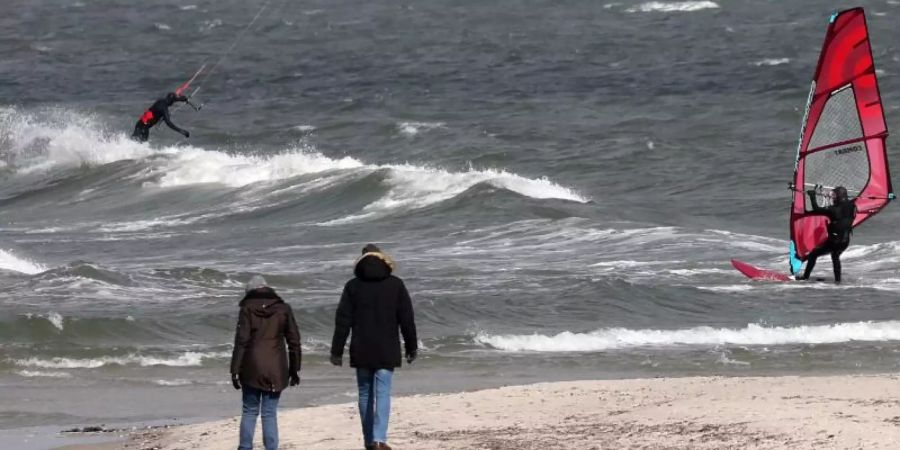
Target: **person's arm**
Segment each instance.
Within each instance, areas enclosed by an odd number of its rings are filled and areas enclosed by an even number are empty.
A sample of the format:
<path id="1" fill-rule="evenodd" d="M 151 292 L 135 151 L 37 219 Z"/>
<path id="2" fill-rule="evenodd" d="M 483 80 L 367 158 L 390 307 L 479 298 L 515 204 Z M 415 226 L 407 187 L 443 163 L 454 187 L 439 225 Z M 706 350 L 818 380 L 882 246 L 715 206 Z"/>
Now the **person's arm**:
<path id="1" fill-rule="evenodd" d="M 417 356 L 418 344 L 417 335 L 414 317 L 414 312 L 410 296 L 406 288 L 404 283 L 400 280 L 399 305 L 397 313 L 397 318 L 404 341 L 405 352 L 408 362 L 412 362 Z"/>
<path id="2" fill-rule="evenodd" d="M 250 343 L 251 337 L 251 327 L 249 314 L 246 308 L 241 308 L 239 315 L 235 333 L 234 347 L 231 362 L 230 374 L 239 374 L 246 350 Z"/>
<path id="3" fill-rule="evenodd" d="M 178 132 L 186 137 L 190 136 L 189 132 L 178 127 L 171 121 L 169 113 L 168 108 L 163 109 L 163 119 L 167 126 L 174 130 L 174 131 Z"/>
<path id="4" fill-rule="evenodd" d="M 824 208 L 819 205 L 817 199 L 817 190 L 807 190 L 807 195 L 810 200 L 812 209 L 811 210 L 812 213 L 828 214 L 828 208 Z"/>
<path id="5" fill-rule="evenodd" d="M 353 324 L 353 305 L 349 289 L 349 284 L 344 289 L 336 313 L 335 324 L 335 328 L 332 342 L 331 353 L 333 363 L 342 358 L 346 341 L 351 331 Z"/>
<path id="6" fill-rule="evenodd" d="M 301 341 L 301 337 L 295 317 L 289 306 L 288 309 L 287 321 L 285 325 L 286 329 L 284 331 L 289 353 L 289 373 L 293 374 L 299 372 L 301 369 L 302 356 Z"/>

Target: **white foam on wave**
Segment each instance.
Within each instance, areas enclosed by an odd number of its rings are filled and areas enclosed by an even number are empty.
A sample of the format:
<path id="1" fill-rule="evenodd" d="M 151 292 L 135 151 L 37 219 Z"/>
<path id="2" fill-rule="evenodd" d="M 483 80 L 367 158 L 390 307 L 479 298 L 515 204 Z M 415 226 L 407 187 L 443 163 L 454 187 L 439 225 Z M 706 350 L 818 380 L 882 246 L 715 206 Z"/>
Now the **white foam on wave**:
<path id="1" fill-rule="evenodd" d="M 362 177 L 376 171 L 387 171 L 385 182 L 390 188 L 384 197 L 365 207 L 363 211 L 342 220 L 373 216 L 399 208 L 418 208 L 451 198 L 480 183 L 486 183 L 537 199 L 553 198 L 585 203 L 589 199 L 544 177 L 528 178 L 500 169 L 473 169 L 456 172 L 443 169 L 405 164 L 368 164 L 351 157 L 330 158 L 308 147 L 296 148 L 272 155 L 233 154 L 189 146 L 155 148 L 134 142 L 124 135 L 104 131 L 93 118 L 58 109 L 34 113 L 24 113 L 12 108 L 0 109 L 0 131 L 6 132 L 16 173 L 27 173 L 59 167 L 76 167 L 86 165 L 101 165 L 123 160 L 148 160 L 152 167 L 138 176 L 143 179 L 154 178 L 144 184 L 149 187 L 176 187 L 212 183 L 238 188 L 257 183 L 274 182 L 300 176 L 323 174 L 322 178 L 312 182 L 311 188 L 329 186 L 332 179 L 346 181 L 347 174 Z M 100 231 L 129 231 L 164 226 L 158 218 L 147 221 L 110 226 Z M 441 127 L 441 123 L 406 123 L 416 129 Z"/>
<path id="2" fill-rule="evenodd" d="M 332 159 L 306 148 L 267 156 L 245 155 L 233 155 L 191 147 L 186 147 L 177 152 L 163 170 L 163 174 L 157 183 L 161 187 L 181 186 L 204 183 L 218 183 L 233 187 L 240 187 L 259 182 L 275 181 L 308 174 L 361 168 L 365 165 L 352 157 Z"/>
<path id="3" fill-rule="evenodd" d="M 153 380 L 153 384 L 166 387 L 172 387 L 185 386 L 193 384 L 191 380 L 183 379 L 165 380 L 161 379 L 159 380 Z"/>
<path id="4" fill-rule="evenodd" d="M 54 312 L 49 312 L 46 318 L 49 322 L 56 328 L 60 331 L 63 331 L 64 327 L 64 318 L 61 314 Z"/>
<path id="5" fill-rule="evenodd" d="M 690 12 L 708 9 L 715 9 L 721 7 L 713 1 L 694 1 L 672 2 L 664 2 L 654 1 L 644 3 L 627 9 L 626 12 L 632 13 L 639 12 Z"/>
<path id="6" fill-rule="evenodd" d="M 171 26 L 167 25 L 169 24 L 161 23 L 155 23 L 155 27 L 159 30 L 162 31 L 166 31 L 171 30 Z"/>
<path id="7" fill-rule="evenodd" d="M 756 66 L 775 66 L 782 65 L 790 63 L 790 58 L 770 58 L 756 61 L 753 64 Z"/>
<path id="8" fill-rule="evenodd" d="M 59 167 L 76 167 L 86 165 L 101 165 L 123 160 L 144 158 L 155 153 L 149 146 L 137 143 L 128 138 L 124 134 L 108 132 L 97 125 L 98 121 L 89 115 L 77 114 L 61 108 L 54 108 L 32 113 L 26 113 L 10 107 L 0 108 L 0 134 L 4 138 L 0 142 L 8 158 L 6 162 L 13 167 L 18 174 L 45 171 Z"/>
<path id="9" fill-rule="evenodd" d="M 0 270 L 8 270 L 27 274 L 31 275 L 40 273 L 49 269 L 46 266 L 23 258 L 18 257 L 8 251 L 0 250 Z"/>
<path id="10" fill-rule="evenodd" d="M 663 347 L 687 345 L 698 346 L 737 345 L 774 345 L 838 343 L 853 341 L 879 342 L 900 340 L 900 321 L 871 322 L 871 321 L 825 325 L 806 325 L 783 327 L 768 327 L 756 324 L 748 324 L 744 329 L 718 328 L 706 326 L 676 330 L 610 328 L 585 333 L 562 332 L 555 335 L 493 335 L 481 332 L 475 336 L 475 342 L 499 350 L 513 352 L 591 352 L 642 347 Z"/>
<path id="11" fill-rule="evenodd" d="M 48 378 L 72 378 L 71 374 L 66 372 L 40 371 L 22 370 L 14 372 L 18 375 L 27 378 L 43 377 Z"/>
<path id="12" fill-rule="evenodd" d="M 291 128 L 293 129 L 301 132 L 308 133 L 314 131 L 318 128 L 316 126 L 303 124 L 302 125 L 298 125 Z"/>
<path id="13" fill-rule="evenodd" d="M 484 183 L 536 199 L 558 199 L 586 203 L 591 200 L 573 190 L 555 183 L 545 177 L 530 179 L 504 170 L 488 169 L 472 169 L 462 172 L 453 172 L 442 169 L 402 164 L 404 165 L 390 165 L 368 166 L 373 169 L 385 169 L 389 172 L 386 181 L 390 189 L 383 197 L 364 207 L 360 213 L 317 224 L 321 226 L 342 225 L 380 216 L 398 209 L 405 210 L 421 208 L 453 198 L 476 185 Z"/>
<path id="14" fill-rule="evenodd" d="M 417 135 L 421 132 L 445 127 L 445 122 L 416 122 L 412 121 L 410 122 L 401 122 L 397 124 L 397 128 L 400 133 L 409 137 Z"/>
<path id="15" fill-rule="evenodd" d="M 143 367 L 156 366 L 183 367 L 201 366 L 204 359 L 223 358 L 230 355 L 229 353 L 219 352 L 204 353 L 198 352 L 186 352 L 174 358 L 163 358 L 133 354 L 121 357 L 104 357 L 84 359 L 55 357 L 48 359 L 32 358 L 13 360 L 14 364 L 21 367 L 31 367 L 47 369 L 93 369 L 111 365 L 117 365 L 121 366 L 136 365 Z"/>

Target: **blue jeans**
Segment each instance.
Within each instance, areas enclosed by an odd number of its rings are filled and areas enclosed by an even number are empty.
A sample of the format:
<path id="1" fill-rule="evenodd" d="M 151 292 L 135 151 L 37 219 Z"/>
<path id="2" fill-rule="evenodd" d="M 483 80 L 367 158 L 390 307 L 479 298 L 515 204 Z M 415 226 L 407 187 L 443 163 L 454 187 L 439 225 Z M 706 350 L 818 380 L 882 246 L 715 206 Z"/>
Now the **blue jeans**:
<path id="1" fill-rule="evenodd" d="M 393 369 L 379 369 L 357 368 L 357 381 L 359 393 L 359 408 L 365 446 L 371 445 L 375 442 L 386 443 L 390 412 L 392 379 Z"/>
<path id="2" fill-rule="evenodd" d="M 265 450 L 277 450 L 278 445 L 277 407 L 281 392 L 273 392 L 263 391 L 247 386 L 242 387 L 242 416 L 240 426 L 240 437 L 238 450 L 252 450 L 257 417 L 261 412 L 262 422 L 263 439 Z"/>

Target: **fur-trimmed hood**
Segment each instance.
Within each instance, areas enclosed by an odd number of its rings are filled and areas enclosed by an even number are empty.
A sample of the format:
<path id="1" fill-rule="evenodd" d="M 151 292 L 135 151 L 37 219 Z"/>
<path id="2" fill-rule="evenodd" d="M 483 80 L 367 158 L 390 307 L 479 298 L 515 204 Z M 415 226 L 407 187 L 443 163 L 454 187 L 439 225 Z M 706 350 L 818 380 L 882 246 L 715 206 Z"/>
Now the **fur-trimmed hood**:
<path id="1" fill-rule="evenodd" d="M 365 281 L 378 281 L 388 278 L 396 268 L 396 264 L 390 256 L 383 252 L 369 252 L 360 256 L 354 263 L 354 276 Z"/>

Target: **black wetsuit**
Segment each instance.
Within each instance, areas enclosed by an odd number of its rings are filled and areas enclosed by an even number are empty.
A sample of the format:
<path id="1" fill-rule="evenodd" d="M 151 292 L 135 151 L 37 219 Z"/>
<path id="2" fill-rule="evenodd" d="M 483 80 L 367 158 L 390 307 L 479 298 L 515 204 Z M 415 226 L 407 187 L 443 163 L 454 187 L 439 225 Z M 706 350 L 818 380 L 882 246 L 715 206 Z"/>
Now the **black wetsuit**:
<path id="1" fill-rule="evenodd" d="M 827 226 L 828 238 L 824 243 L 814 249 L 807 257 L 807 264 L 803 276 L 798 279 L 808 279 L 816 263 L 817 257 L 830 253 L 832 258 L 835 282 L 841 283 L 841 268 L 840 255 L 849 245 L 852 232 L 852 226 L 857 211 L 854 201 L 845 200 L 828 207 L 820 207 L 817 202 L 815 191 L 807 191 L 812 207 L 812 212 L 827 216 L 830 220 Z"/>
<path id="2" fill-rule="evenodd" d="M 170 119 L 168 108 L 177 101 L 187 102 L 188 100 L 185 96 L 177 95 L 170 93 L 166 97 L 156 100 L 147 111 L 145 111 L 136 124 L 133 132 L 132 139 L 139 142 L 146 142 L 149 138 L 149 130 L 161 119 L 172 129 L 187 137 L 191 136 L 189 132 L 178 127 Z"/>

